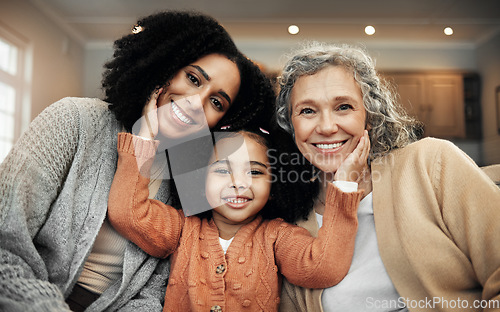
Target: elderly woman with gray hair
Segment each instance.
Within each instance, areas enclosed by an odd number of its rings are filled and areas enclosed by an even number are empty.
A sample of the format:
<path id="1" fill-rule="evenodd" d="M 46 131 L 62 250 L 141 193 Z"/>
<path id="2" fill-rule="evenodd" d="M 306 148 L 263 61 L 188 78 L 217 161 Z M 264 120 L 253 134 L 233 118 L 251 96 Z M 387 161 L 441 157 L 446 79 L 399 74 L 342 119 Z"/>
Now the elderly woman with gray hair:
<path id="1" fill-rule="evenodd" d="M 314 235 L 321 226 L 325 187 L 330 181 L 338 179 L 336 172 L 355 148 L 367 131 L 371 146 L 366 170 L 357 179 L 359 186 L 365 193 L 358 210 L 359 227 L 350 271 L 341 283 L 329 289 L 304 289 L 284 282 L 281 311 L 455 311 L 459 309 L 474 311 L 500 309 L 500 208 L 500 190 L 468 156 L 448 141 L 432 138 L 419 139 L 422 133 L 421 125 L 402 111 L 397 104 L 397 97 L 377 74 L 373 61 L 362 48 L 343 45 L 327 45 L 314 43 L 294 53 L 284 68 L 280 80 L 280 90 L 277 101 L 277 123 L 289 134 L 292 147 L 314 170 L 310 179 L 296 182 L 305 195 L 299 211 L 293 210 L 288 218 L 307 229 Z"/>

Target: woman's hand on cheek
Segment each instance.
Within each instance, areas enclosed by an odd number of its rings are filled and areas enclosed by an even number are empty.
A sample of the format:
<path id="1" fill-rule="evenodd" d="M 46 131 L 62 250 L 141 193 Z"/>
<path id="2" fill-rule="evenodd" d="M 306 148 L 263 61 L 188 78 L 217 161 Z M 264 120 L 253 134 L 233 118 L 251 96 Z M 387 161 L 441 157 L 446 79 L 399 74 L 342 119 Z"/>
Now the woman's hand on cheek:
<path id="1" fill-rule="evenodd" d="M 367 159 L 369 155 L 370 149 L 370 141 L 368 135 L 368 131 L 364 129 L 364 133 L 353 152 L 344 160 L 336 172 L 334 176 L 334 181 L 347 181 L 358 182 L 364 171 L 368 169 Z"/>
<path id="2" fill-rule="evenodd" d="M 164 88 L 159 88 L 152 93 L 148 102 L 145 106 L 143 110 L 143 118 L 141 118 L 141 126 L 138 135 L 144 138 L 154 139 L 158 133 L 158 127 L 157 104 L 158 99 Z"/>

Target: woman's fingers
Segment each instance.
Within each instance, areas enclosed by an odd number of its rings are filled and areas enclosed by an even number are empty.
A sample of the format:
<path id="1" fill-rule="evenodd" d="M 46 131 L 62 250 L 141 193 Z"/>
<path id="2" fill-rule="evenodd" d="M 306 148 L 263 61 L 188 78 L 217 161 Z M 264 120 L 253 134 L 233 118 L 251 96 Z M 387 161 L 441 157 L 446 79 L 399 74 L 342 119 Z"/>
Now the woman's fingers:
<path id="1" fill-rule="evenodd" d="M 163 88 L 159 88 L 152 93 L 148 102 L 145 106 L 143 110 L 143 118 L 141 118 L 141 126 L 139 136 L 147 138 L 152 139 L 158 134 L 158 126 L 157 107 L 158 103 L 157 102 L 159 97 L 163 90 Z"/>
<path id="2" fill-rule="evenodd" d="M 367 130 L 366 129 L 363 138 L 364 136 L 364 142 L 363 151 L 361 155 L 361 160 L 364 162 L 362 163 L 367 163 L 368 157 L 369 157 L 370 149 L 371 146 Z"/>
<path id="3" fill-rule="evenodd" d="M 370 147 L 370 143 L 367 130 L 365 130 L 363 135 L 360 139 L 360 141 L 357 146 L 353 153 L 354 154 L 353 156 L 358 163 L 362 165 L 366 163 L 368 158 Z"/>
<path id="4" fill-rule="evenodd" d="M 353 152 L 344 160 L 336 172 L 334 176 L 334 180 L 340 180 L 357 182 L 362 175 L 367 166 L 367 161 L 370 149 L 370 145 L 368 133 L 365 129 L 364 133 Z"/>
<path id="5" fill-rule="evenodd" d="M 368 169 L 368 159 L 370 152 L 370 148 L 371 146 L 367 130 L 366 129 L 363 137 L 364 143 L 363 149 L 361 155 L 359 159 L 361 167 L 362 168 L 359 176 L 357 181 L 356 182 L 360 183 Z"/>
<path id="6" fill-rule="evenodd" d="M 148 113 L 153 110 L 156 110 L 157 108 L 157 101 L 159 97 L 163 90 L 163 88 L 158 88 L 160 89 L 156 89 L 151 95 L 148 102 L 145 106 L 143 110 L 143 115 L 147 114 Z"/>

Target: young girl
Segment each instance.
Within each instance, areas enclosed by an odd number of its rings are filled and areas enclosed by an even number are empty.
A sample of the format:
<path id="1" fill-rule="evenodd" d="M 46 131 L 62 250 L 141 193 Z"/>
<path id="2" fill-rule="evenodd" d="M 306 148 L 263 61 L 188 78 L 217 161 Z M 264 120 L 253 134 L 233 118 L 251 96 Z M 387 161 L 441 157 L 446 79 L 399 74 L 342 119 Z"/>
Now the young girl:
<path id="1" fill-rule="evenodd" d="M 266 139 L 256 132 L 242 131 L 221 139 L 216 143 L 207 168 L 205 192 L 211 214 L 207 218 L 199 215 L 185 217 L 183 212 L 156 200 L 148 199 L 148 179 L 140 174 L 138 168 L 147 172 L 157 142 L 122 132 L 118 137 L 119 160 L 108 203 L 108 212 L 111 223 L 119 232 L 151 255 L 164 258 L 172 254 L 171 263 L 171 273 L 166 293 L 164 311 L 232 311 L 251 310 L 277 311 L 278 307 L 282 273 L 290 282 L 304 287 L 321 288 L 332 286 L 341 281 L 350 267 L 357 224 L 357 207 L 363 192 L 343 192 L 333 184 L 329 184 L 323 225 L 317 238 L 313 238 L 306 230 L 278 219 L 265 219 L 266 210 L 273 206 L 269 198 L 280 183 L 271 184 L 272 172 L 267 153 Z M 367 157 L 367 143 L 361 138 L 357 151 L 359 157 Z"/>

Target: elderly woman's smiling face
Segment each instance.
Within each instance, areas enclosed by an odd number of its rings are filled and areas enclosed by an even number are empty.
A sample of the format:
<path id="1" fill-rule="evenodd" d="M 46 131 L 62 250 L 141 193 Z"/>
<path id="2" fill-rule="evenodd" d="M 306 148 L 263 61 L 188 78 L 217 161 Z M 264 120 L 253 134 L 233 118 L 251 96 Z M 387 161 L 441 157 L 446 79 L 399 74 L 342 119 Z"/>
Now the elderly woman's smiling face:
<path id="1" fill-rule="evenodd" d="M 296 82 L 291 94 L 291 119 L 294 130 L 296 144 L 301 153 L 314 165 L 324 172 L 336 172 L 340 165 L 350 153 L 354 150 L 363 134 L 366 120 L 366 111 L 363 104 L 362 92 L 353 75 L 340 66 L 328 66 L 315 74 L 302 76 Z"/>

